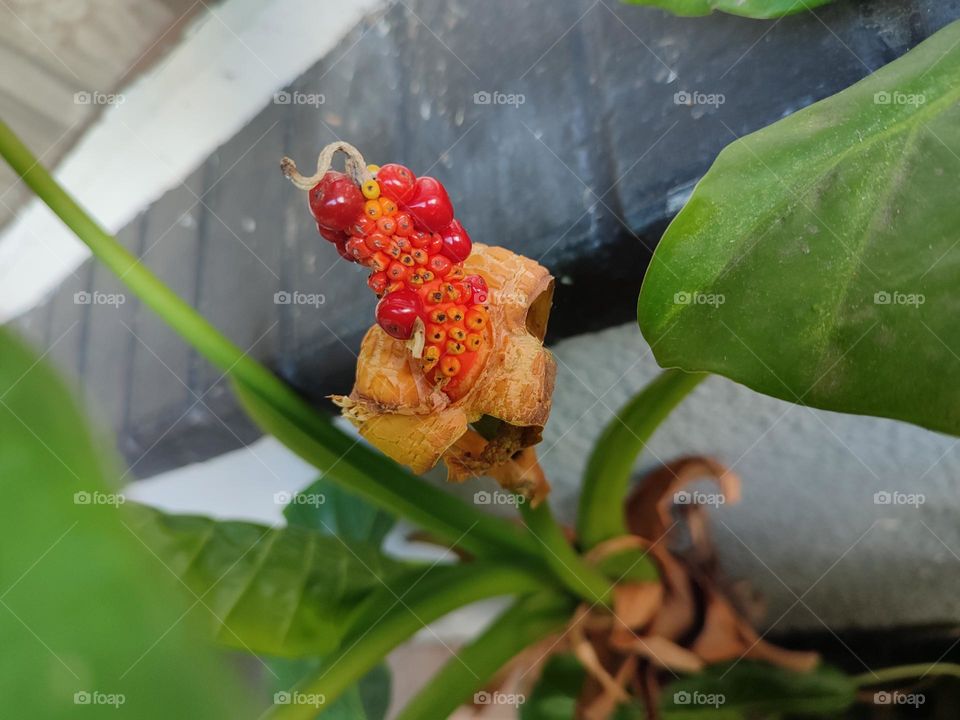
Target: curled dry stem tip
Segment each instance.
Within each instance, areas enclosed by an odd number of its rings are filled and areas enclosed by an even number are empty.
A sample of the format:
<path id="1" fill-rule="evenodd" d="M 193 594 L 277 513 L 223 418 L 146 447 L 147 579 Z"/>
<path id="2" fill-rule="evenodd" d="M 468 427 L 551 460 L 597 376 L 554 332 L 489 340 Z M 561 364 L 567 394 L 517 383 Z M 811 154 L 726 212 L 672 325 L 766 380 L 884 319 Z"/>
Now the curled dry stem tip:
<path id="1" fill-rule="evenodd" d="M 309 176 L 305 176 L 298 170 L 295 162 L 289 157 L 283 157 L 280 164 L 281 171 L 296 187 L 307 192 L 320 182 L 326 172 L 331 168 L 334 156 L 338 151 L 346 154 L 345 167 L 346 173 L 359 185 L 373 178 L 362 155 L 357 148 L 346 142 L 339 141 L 325 146 L 318 157 L 316 174 Z"/>

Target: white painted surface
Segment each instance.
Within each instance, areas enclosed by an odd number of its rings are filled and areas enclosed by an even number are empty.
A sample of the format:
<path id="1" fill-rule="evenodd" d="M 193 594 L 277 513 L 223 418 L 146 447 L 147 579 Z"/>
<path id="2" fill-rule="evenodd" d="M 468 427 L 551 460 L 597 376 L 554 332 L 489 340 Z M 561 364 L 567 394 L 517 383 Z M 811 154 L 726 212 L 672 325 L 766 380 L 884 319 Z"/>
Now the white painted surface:
<path id="1" fill-rule="evenodd" d="M 111 233 L 118 230 L 165 191 L 180 184 L 201 161 L 248 122 L 274 92 L 288 84 L 330 50 L 360 18 L 380 4 L 381 0 L 351 0 L 347 1 L 285 0 L 281 3 L 265 3 L 254 0 L 228 0 L 219 5 L 211 3 L 184 40 L 160 64 L 123 91 L 124 103 L 111 106 L 57 168 L 56 177 Z M 0 323 L 12 318 L 38 302 L 89 255 L 89 251 L 36 199 L 0 237 Z"/>

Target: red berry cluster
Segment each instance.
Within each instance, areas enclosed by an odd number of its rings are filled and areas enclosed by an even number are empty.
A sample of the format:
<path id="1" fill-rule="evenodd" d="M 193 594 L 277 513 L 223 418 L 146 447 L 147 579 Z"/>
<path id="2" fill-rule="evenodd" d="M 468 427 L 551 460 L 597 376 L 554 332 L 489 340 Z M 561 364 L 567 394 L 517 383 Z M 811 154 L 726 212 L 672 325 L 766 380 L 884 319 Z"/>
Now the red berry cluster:
<path id="1" fill-rule="evenodd" d="M 321 235 L 335 245 L 343 258 L 367 266 L 372 272 L 367 283 L 381 299 L 376 310 L 377 323 L 390 335 L 403 341 L 412 338 L 418 318 L 423 323 L 425 334 L 421 368 L 434 383 L 442 383 L 447 394 L 454 395 L 461 380 L 470 373 L 489 337 L 486 309 L 488 285 L 480 275 L 466 275 L 462 264 L 471 253 L 471 239 L 454 215 L 452 205 L 442 183 L 431 177 L 416 178 L 408 168 L 395 163 L 380 167 L 369 166 L 373 178 L 359 186 L 346 174 L 329 170 L 309 192 L 309 204 Z"/>

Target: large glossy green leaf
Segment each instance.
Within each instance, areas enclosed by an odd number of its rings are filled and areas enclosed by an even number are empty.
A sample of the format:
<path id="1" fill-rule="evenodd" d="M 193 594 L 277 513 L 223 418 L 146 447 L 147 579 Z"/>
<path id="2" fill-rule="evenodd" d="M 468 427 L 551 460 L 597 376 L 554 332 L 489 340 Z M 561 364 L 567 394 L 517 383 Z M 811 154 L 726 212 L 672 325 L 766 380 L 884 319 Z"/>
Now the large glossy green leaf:
<path id="1" fill-rule="evenodd" d="M 639 300 L 639 323 L 661 366 L 720 373 L 768 395 L 825 409 L 895 418 L 960 435 L 960 204 L 957 200 L 960 158 L 960 24 L 955 22 L 888 66 L 850 88 L 730 145 L 723 151 L 667 231 L 654 255 Z"/>
<path id="2" fill-rule="evenodd" d="M 857 687 L 848 676 L 830 667 L 822 666 L 808 673 L 796 673 L 766 664 L 746 661 L 712 666 L 702 673 L 683 677 L 664 688 L 661 697 L 661 713 L 665 720 L 735 720 L 742 718 L 763 717 L 772 713 L 796 715 L 814 714 L 827 716 L 844 711 L 855 701 Z"/>
<path id="3" fill-rule="evenodd" d="M 0 545 L 0 717 L 45 720 L 73 718 L 135 718 L 139 720 L 249 718 L 258 715 L 210 644 L 202 642 L 197 617 L 169 577 L 124 525 L 129 522 L 123 499 L 107 482 L 116 467 L 100 458 L 71 397 L 53 373 L 6 330 L 0 331 Z"/>
<path id="4" fill-rule="evenodd" d="M 411 567 L 382 555 L 375 546 L 354 541 L 348 544 L 328 534 L 300 527 L 271 528 L 247 522 L 219 522 L 206 517 L 167 515 L 141 506 L 131 528 L 157 556 L 208 609 L 217 639 L 228 645 L 255 652 L 281 656 L 326 654 L 335 650 L 348 629 L 348 617 L 360 601 L 394 583 Z"/>
<path id="5" fill-rule="evenodd" d="M 369 503 L 359 496 L 346 492 L 338 485 L 324 478 L 320 478 L 294 496 L 284 510 L 284 515 L 290 525 L 308 528 L 350 540 L 357 540 L 378 547 L 395 523 L 394 517 Z"/>
<path id="6" fill-rule="evenodd" d="M 647 5 L 661 8 L 679 16 L 702 16 L 716 11 L 753 18 L 768 19 L 806 11 L 828 3 L 833 0 L 623 0 L 628 4 Z"/>

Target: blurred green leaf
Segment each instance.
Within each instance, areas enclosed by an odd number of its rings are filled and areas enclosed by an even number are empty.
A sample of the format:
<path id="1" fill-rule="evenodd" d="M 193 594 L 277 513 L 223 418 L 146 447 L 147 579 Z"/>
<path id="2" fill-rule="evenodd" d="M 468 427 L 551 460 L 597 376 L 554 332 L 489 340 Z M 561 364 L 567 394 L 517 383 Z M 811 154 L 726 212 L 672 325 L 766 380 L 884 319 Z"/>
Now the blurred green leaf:
<path id="1" fill-rule="evenodd" d="M 559 654 L 551 657 L 544 667 L 542 674 L 531 695 L 520 708 L 520 720 L 568 720 L 576 716 L 577 700 L 586 677 L 586 672 L 577 658 L 570 654 Z M 615 712 L 611 720 L 643 720 L 646 716 L 638 704 L 620 706 Z"/>
<path id="2" fill-rule="evenodd" d="M 391 696 L 391 674 L 387 665 L 383 663 L 375 667 L 320 714 L 326 720 L 383 720 L 389 707 Z M 269 666 L 276 676 L 271 693 L 288 691 L 300 681 L 316 672 L 322 661 L 318 658 L 304 658 L 298 659 L 272 658 L 267 661 Z"/>
<path id="3" fill-rule="evenodd" d="M 767 395 L 828 410 L 893 418 L 960 435 L 960 298 L 958 292 L 960 205 L 955 198 L 960 165 L 960 23 L 956 21 L 903 56 L 852 87 L 729 145 L 718 158 L 660 241 L 644 280 L 639 301 L 639 324 L 661 366 L 719 373 Z"/>
<path id="4" fill-rule="evenodd" d="M 689 720 L 752 717 L 773 713 L 810 714 L 827 714 L 841 712 L 854 703 L 857 687 L 850 678 L 834 668 L 822 666 L 808 673 L 793 672 L 767 664 L 747 661 L 712 666 L 702 673 L 683 677 L 664 688 L 661 697 L 661 711 L 665 720 Z"/>
<path id="5" fill-rule="evenodd" d="M 218 641 L 245 650 L 280 656 L 319 655 L 334 652 L 349 627 L 348 617 L 361 601 L 410 570 L 411 566 L 385 557 L 374 545 L 353 541 L 348 544 L 328 534 L 300 527 L 273 528 L 246 522 L 219 522 L 205 517 L 168 515 L 140 506 L 133 529 L 173 573 L 209 607 Z"/>
<path id="6" fill-rule="evenodd" d="M 358 540 L 378 547 L 396 522 L 394 517 L 370 504 L 357 495 L 346 492 L 329 480 L 321 478 L 296 494 L 284 510 L 284 515 L 290 525 L 307 528 L 334 535 L 350 540 Z"/>
<path id="7" fill-rule="evenodd" d="M 811 10 L 816 7 L 829 3 L 832 0 L 623 0 L 628 4 L 655 6 L 681 16 L 704 16 L 716 11 L 753 18 L 762 19 L 774 18 Z"/>
<path id="8" fill-rule="evenodd" d="M 97 449 L 74 402 L 54 373 L 6 330 L 0 329 L 0 540 L 0 716 L 38 720 L 84 717 L 149 720 L 255 717 L 257 713 L 211 645 L 199 641 L 198 617 L 176 588 L 177 584 L 124 526 L 130 522 L 123 498 L 105 481 L 117 468 L 97 456 Z"/>

